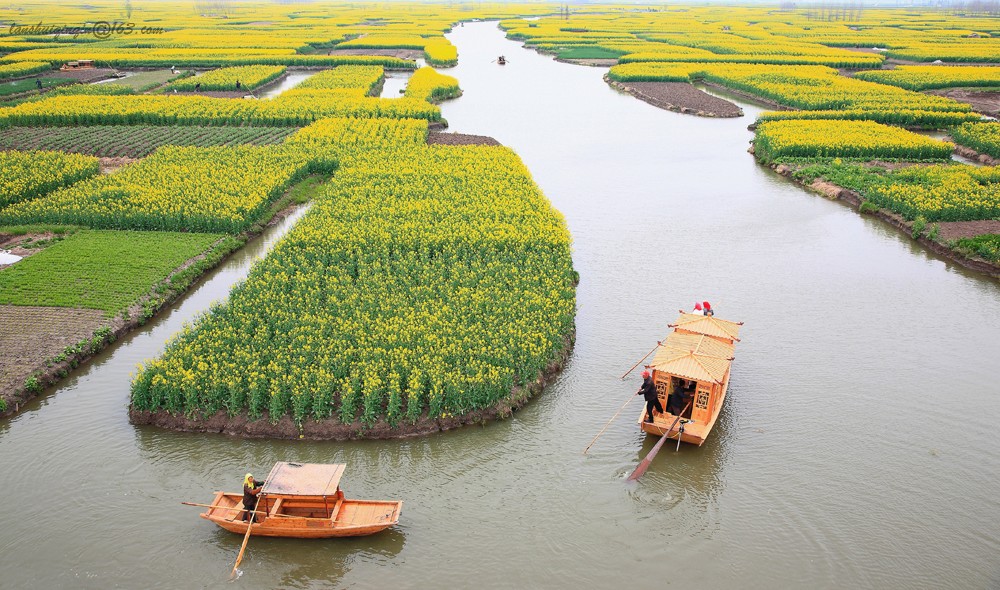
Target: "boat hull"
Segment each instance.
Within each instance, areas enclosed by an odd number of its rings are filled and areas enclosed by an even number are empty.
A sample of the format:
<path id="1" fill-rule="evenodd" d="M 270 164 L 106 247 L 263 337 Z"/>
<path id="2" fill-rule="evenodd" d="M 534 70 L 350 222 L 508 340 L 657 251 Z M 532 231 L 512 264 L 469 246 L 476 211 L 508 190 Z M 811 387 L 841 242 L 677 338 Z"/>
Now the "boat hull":
<path id="1" fill-rule="evenodd" d="M 674 421 L 675 417 L 665 415 L 661 417 L 659 415 L 653 423 L 646 422 L 640 417 L 640 427 L 643 432 L 657 436 L 667 436 L 672 439 L 676 440 L 679 429 L 676 425 L 671 430 L 670 426 Z M 687 425 L 681 437 L 682 442 L 701 446 L 705 441 L 707 437 L 707 432 L 703 434 L 694 430 L 691 425 Z"/>
<path id="2" fill-rule="evenodd" d="M 258 513 L 256 522 L 251 529 L 251 536 L 301 538 L 326 538 L 364 536 L 377 533 L 397 524 L 402 505 L 402 501 L 378 501 L 338 499 L 329 501 L 334 503 L 330 509 L 322 499 L 313 500 L 312 506 L 301 504 L 282 504 L 283 499 L 267 498 L 272 507 L 267 514 Z M 246 534 L 249 523 L 243 521 L 242 494 L 218 492 L 211 508 L 199 515 L 230 532 L 242 535 Z M 328 513 L 332 516 L 296 516 L 294 512 L 289 514 L 289 508 L 302 513 L 309 510 Z"/>

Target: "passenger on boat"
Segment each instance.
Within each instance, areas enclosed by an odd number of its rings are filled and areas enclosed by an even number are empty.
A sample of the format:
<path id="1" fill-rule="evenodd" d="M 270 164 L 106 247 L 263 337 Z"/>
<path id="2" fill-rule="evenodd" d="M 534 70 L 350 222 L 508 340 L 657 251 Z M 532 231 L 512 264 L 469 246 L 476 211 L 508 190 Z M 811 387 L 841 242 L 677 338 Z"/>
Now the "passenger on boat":
<path id="1" fill-rule="evenodd" d="M 704 315 L 709 316 L 714 316 L 714 311 L 713 311 L 709 302 L 706 301 L 702 303 L 704 310 Z"/>
<path id="2" fill-rule="evenodd" d="M 250 514 L 256 507 L 258 500 L 258 496 L 264 483 L 263 481 L 259 481 L 254 479 L 251 473 L 247 473 L 245 476 L 243 490 L 243 504 L 245 509 L 242 520 L 246 522 L 250 521 Z M 254 522 L 257 522 L 256 517 Z"/>
<path id="3" fill-rule="evenodd" d="M 668 398 L 668 412 L 675 416 L 679 416 L 681 412 L 683 412 L 688 400 L 688 393 L 685 389 L 682 382 L 678 380 L 672 392 Z"/>
<path id="4" fill-rule="evenodd" d="M 703 315 L 704 313 L 701 303 L 696 302 L 694 305 L 694 308 L 691 314 L 699 315 Z"/>
<path id="5" fill-rule="evenodd" d="M 654 409 L 661 414 L 664 411 L 659 401 L 655 385 L 649 371 L 647 370 L 642 372 L 643 381 L 642 385 L 636 395 L 642 394 L 646 402 L 647 417 L 645 422 L 653 422 L 654 413 Z"/>

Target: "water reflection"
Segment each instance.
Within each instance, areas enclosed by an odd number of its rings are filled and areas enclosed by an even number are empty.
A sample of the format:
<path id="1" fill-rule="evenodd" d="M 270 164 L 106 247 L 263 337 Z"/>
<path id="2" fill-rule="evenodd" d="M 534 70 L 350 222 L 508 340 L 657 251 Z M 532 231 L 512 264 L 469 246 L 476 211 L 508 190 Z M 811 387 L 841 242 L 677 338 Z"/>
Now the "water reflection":
<path id="1" fill-rule="evenodd" d="M 392 71 L 386 73 L 384 83 L 380 95 L 381 98 L 399 98 L 405 90 L 407 84 L 413 73 L 412 71 Z"/>

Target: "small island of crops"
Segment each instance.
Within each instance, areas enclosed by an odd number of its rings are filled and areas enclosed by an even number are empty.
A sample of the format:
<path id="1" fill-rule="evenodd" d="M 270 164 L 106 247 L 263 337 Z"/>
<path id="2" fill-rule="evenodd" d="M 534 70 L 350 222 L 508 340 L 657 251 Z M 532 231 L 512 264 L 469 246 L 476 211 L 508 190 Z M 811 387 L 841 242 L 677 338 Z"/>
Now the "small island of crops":
<path id="1" fill-rule="evenodd" d="M 338 171 L 306 216 L 228 299 L 169 343 L 163 356 L 142 366 L 133 383 L 131 416 L 134 422 L 253 435 L 332 438 L 401 435 L 431 431 L 508 413 L 525 401 L 564 361 L 572 344 L 575 276 L 571 265 L 569 236 L 561 216 L 550 207 L 515 154 L 504 147 L 426 146 L 426 124 L 418 121 L 362 121 L 329 119 L 316 123 L 291 138 L 288 143 L 338 161 Z"/>

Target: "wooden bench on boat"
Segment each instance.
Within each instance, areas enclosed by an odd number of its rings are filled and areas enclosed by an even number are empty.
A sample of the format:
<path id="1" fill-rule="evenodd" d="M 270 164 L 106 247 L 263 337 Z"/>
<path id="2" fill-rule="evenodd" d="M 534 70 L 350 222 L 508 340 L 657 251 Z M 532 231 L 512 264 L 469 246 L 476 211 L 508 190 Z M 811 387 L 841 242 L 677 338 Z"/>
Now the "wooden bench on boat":
<path id="1" fill-rule="evenodd" d="M 318 464 L 278 462 L 271 470 L 260 493 L 257 512 L 257 520 L 251 531 L 251 536 L 310 538 L 325 538 L 369 535 L 381 531 L 398 523 L 402 501 L 347 500 L 338 485 L 347 465 L 342 464 Z M 250 523 L 243 521 L 243 493 L 216 492 L 210 507 L 200 516 L 231 532 L 245 534 Z"/>
<path id="2" fill-rule="evenodd" d="M 702 445 L 715 425 L 724 403 L 729 382 L 731 362 L 742 323 L 738 323 L 707 316 L 682 312 L 675 324 L 669 325 L 674 329 L 660 347 L 650 367 L 662 408 L 667 408 L 667 398 L 680 381 L 695 382 L 694 394 L 689 407 L 681 418 L 691 421 L 683 424 L 682 442 Z M 675 423 L 676 416 L 668 412 L 655 415 L 653 422 L 645 422 L 646 412 L 644 408 L 638 419 L 641 430 L 651 434 L 676 438 L 681 428 L 680 424 Z"/>

